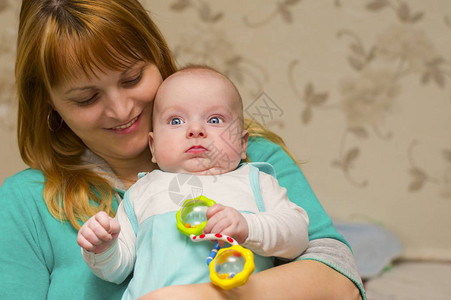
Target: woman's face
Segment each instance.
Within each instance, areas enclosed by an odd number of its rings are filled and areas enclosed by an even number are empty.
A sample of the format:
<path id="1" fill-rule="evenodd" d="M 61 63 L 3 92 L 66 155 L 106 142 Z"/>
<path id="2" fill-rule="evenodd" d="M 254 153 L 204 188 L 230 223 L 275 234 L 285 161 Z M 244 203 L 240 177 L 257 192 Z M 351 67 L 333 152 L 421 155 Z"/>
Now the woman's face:
<path id="1" fill-rule="evenodd" d="M 162 77 L 157 67 L 152 64 L 143 61 L 139 61 L 120 71 L 104 70 L 97 72 L 95 76 L 89 78 L 81 72 L 79 76 L 75 79 L 60 85 L 51 90 L 51 99 L 55 110 L 60 114 L 64 121 L 89 149 L 107 161 L 134 159 L 147 150 L 148 134 L 150 130 L 152 104 L 157 90 L 162 81 Z"/>

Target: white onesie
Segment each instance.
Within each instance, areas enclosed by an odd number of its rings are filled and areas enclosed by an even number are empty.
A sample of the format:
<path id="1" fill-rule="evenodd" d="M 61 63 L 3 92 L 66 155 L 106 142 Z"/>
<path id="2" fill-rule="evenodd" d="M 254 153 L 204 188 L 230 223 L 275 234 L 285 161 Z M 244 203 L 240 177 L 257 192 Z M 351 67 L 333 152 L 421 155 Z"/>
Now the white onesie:
<path id="1" fill-rule="evenodd" d="M 105 280 L 120 283 L 133 271 L 133 277 L 122 299 L 135 299 L 151 291 L 164 286 L 205 282 L 209 282 L 209 271 L 205 261 L 214 245 L 209 242 L 195 243 L 177 230 L 175 215 L 185 200 L 202 195 L 222 205 L 233 207 L 242 213 L 249 225 L 249 236 L 242 245 L 255 253 L 254 259 L 257 272 L 272 267 L 274 263 L 273 257 L 293 259 L 301 255 L 308 245 L 308 217 L 305 211 L 288 199 L 285 188 L 280 187 L 276 179 L 272 176 L 260 171 L 252 163 L 242 165 L 234 171 L 219 175 L 195 176 L 197 175 L 170 173 L 156 170 L 147 174 L 141 178 L 128 190 L 119 206 L 116 217 L 122 227 L 117 242 L 109 249 L 99 255 L 82 250 L 85 260 L 96 275 Z M 273 170 L 271 165 L 264 163 L 256 163 L 267 170 Z"/>

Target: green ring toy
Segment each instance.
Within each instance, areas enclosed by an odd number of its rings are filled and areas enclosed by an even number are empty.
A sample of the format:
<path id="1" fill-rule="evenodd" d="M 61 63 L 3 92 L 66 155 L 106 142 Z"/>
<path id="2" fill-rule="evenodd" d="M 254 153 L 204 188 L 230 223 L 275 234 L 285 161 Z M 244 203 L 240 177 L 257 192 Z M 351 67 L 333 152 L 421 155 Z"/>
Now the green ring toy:
<path id="1" fill-rule="evenodd" d="M 207 222 L 206 215 L 206 210 L 213 205 L 217 203 L 216 202 L 202 195 L 193 199 L 189 199 L 185 201 L 182 207 L 176 214 L 177 225 L 177 229 L 182 233 L 188 236 L 192 235 L 200 235 L 202 232 Z"/>

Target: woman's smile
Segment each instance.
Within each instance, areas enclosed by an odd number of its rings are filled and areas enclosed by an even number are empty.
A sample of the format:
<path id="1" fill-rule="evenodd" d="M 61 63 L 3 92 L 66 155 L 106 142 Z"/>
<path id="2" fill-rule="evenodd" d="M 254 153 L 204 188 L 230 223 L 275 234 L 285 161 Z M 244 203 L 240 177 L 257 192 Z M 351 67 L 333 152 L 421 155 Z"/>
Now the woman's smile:
<path id="1" fill-rule="evenodd" d="M 134 132 L 138 127 L 140 122 L 139 122 L 141 115 L 141 114 L 134 118 L 130 121 L 125 124 L 110 128 L 109 130 L 116 132 L 114 133 L 123 134 L 128 134 Z"/>

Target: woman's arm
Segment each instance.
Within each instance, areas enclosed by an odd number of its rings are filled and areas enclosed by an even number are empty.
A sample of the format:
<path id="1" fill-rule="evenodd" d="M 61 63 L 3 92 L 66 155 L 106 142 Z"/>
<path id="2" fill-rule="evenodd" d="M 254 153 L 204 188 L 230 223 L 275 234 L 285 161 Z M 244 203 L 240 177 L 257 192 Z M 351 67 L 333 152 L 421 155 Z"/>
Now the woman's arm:
<path id="1" fill-rule="evenodd" d="M 287 189 L 288 198 L 293 202 L 306 210 L 309 218 L 309 245 L 307 251 L 297 260 L 314 260 L 322 263 L 334 269 L 345 276 L 358 287 L 361 293 L 362 297 L 365 297 L 363 286 L 349 245 L 342 235 L 337 232 L 330 218 L 324 210 L 299 167 L 281 147 L 265 139 L 259 138 L 250 138 L 247 154 L 250 160 L 267 162 L 274 166 L 279 184 Z"/>
<path id="2" fill-rule="evenodd" d="M 322 263 L 312 260 L 306 260 L 294 262 L 269 269 L 256 274 L 252 275 L 244 286 L 228 290 L 223 290 L 210 283 L 187 285 L 172 286 L 159 289 L 140 298 L 142 300 L 177 299 L 183 295 L 183 299 L 229 299 L 233 300 L 240 299 L 266 299 L 270 300 L 277 299 L 307 299 L 311 300 L 318 299 L 324 300 L 329 299 L 342 299 L 349 300 L 361 298 L 358 288 L 349 280 L 344 276 L 332 269 Z"/>

